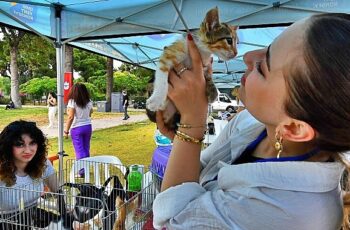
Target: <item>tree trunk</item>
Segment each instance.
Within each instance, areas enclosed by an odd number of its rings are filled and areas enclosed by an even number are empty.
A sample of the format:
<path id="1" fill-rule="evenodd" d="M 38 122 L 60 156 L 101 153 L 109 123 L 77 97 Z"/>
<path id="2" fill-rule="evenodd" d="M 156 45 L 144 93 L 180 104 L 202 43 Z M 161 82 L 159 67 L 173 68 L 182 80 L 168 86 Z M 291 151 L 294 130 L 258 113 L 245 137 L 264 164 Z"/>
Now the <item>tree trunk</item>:
<path id="1" fill-rule="evenodd" d="M 72 72 L 73 75 L 73 48 L 72 46 L 66 45 L 65 48 L 65 57 L 64 72 Z"/>
<path id="2" fill-rule="evenodd" d="M 12 46 L 10 50 L 10 55 L 11 59 L 10 63 L 11 81 L 11 100 L 14 102 L 15 108 L 22 108 L 21 97 L 20 99 L 19 90 L 19 84 L 18 65 L 17 60 L 18 50 L 18 46 Z"/>
<path id="3" fill-rule="evenodd" d="M 107 102 L 106 107 L 106 111 L 109 112 L 111 111 L 111 96 L 113 89 L 113 59 L 111 58 L 107 58 L 107 74 L 106 91 L 106 100 Z"/>

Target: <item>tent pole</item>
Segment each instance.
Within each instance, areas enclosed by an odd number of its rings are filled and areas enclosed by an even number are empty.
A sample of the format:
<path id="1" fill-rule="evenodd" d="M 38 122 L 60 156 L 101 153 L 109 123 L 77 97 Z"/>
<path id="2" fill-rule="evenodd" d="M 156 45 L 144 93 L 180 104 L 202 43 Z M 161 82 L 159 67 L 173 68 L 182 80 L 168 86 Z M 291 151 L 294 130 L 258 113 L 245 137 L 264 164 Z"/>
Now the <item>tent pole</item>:
<path id="1" fill-rule="evenodd" d="M 59 185 L 63 184 L 63 158 L 64 154 L 63 145 L 63 132 L 64 120 L 63 115 L 64 111 L 63 92 L 63 85 L 64 81 L 63 76 L 63 48 L 61 38 L 62 37 L 61 30 L 61 17 L 62 5 L 55 5 L 56 7 L 55 21 L 56 25 L 56 40 L 55 44 L 56 46 L 56 53 L 57 75 L 57 87 L 58 109 L 58 144 L 59 166 Z"/>
<path id="2" fill-rule="evenodd" d="M 190 33 L 188 25 L 186 23 L 185 19 L 183 17 L 181 12 L 174 1 L 175 0 L 171 0 L 172 3 L 177 13 L 180 18 L 180 19 L 182 22 L 188 34 Z M 182 6 L 182 2 L 181 0 L 181 4 Z"/>

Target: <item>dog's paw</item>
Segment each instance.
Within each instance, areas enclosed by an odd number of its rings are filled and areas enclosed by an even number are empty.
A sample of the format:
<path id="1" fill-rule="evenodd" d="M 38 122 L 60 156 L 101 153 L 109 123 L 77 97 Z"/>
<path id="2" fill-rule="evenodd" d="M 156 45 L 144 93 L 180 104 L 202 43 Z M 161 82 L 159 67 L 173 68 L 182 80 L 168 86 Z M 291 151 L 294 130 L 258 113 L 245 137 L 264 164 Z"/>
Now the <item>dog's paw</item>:
<path id="1" fill-rule="evenodd" d="M 149 110 L 154 111 L 160 110 L 163 104 L 163 102 L 159 99 L 155 97 L 153 97 L 149 98 L 146 102 L 146 106 Z"/>

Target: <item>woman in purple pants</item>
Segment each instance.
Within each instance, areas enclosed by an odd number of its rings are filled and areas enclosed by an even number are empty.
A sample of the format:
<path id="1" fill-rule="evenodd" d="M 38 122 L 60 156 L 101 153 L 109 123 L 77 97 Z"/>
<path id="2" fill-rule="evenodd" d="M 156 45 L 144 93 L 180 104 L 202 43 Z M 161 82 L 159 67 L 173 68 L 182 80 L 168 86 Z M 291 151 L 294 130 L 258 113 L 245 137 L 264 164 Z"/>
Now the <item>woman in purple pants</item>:
<path id="1" fill-rule="evenodd" d="M 67 105 L 67 109 L 68 119 L 64 133 L 65 137 L 68 138 L 69 131 L 70 129 L 73 144 L 77 160 L 91 156 L 90 155 L 90 141 L 92 133 L 91 118 L 92 111 L 93 105 L 89 94 L 85 84 L 77 83 L 72 86 L 68 96 L 69 100 Z M 83 171 L 79 172 L 82 177 Z"/>

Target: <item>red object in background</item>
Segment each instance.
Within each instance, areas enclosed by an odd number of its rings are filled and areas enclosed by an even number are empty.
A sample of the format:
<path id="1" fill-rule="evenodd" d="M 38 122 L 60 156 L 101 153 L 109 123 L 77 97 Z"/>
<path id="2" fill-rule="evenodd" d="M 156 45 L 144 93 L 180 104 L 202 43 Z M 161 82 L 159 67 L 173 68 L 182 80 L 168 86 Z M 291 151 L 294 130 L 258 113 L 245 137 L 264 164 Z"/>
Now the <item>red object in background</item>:
<path id="1" fill-rule="evenodd" d="M 70 90 L 73 85 L 73 76 L 72 72 L 65 72 L 64 75 L 64 103 L 67 104 L 68 102 L 68 95 Z"/>

